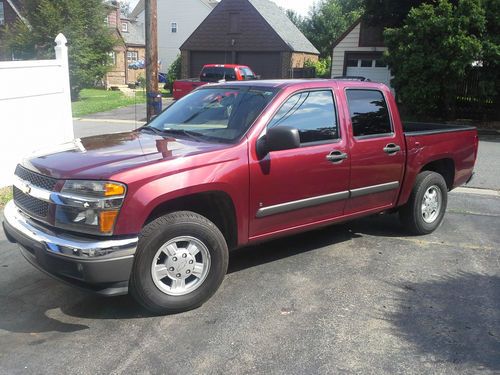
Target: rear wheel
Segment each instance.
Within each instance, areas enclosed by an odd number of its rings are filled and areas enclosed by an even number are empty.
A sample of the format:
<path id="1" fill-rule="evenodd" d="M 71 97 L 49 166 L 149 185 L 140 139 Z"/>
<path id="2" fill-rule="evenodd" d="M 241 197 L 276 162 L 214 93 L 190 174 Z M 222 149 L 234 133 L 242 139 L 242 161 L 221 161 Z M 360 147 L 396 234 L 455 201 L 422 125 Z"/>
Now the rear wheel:
<path id="1" fill-rule="evenodd" d="M 430 233 L 439 227 L 443 219 L 447 205 L 447 187 L 444 179 L 440 174 L 430 171 L 424 171 L 417 176 L 415 184 L 407 204 L 401 208 L 399 212 L 401 222 L 411 233 L 420 235 Z"/>
<path id="2" fill-rule="evenodd" d="M 143 229 L 140 238 L 130 282 L 130 290 L 133 297 L 147 309 L 158 314 L 175 313 L 189 310 L 198 307 L 211 297 L 219 287 L 227 270 L 228 260 L 228 250 L 226 242 L 220 230 L 208 219 L 195 213 L 186 211 L 180 211 L 165 215 L 153 221 Z"/>

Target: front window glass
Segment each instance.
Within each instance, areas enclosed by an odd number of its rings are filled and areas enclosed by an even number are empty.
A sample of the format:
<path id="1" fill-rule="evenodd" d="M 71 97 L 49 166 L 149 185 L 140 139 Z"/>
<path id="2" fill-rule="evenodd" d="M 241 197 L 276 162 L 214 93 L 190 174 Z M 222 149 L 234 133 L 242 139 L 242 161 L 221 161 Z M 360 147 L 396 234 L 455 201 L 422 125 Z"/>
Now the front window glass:
<path id="1" fill-rule="evenodd" d="M 298 129 L 301 143 L 325 141 L 333 140 L 339 138 L 337 126 L 337 117 L 332 92 L 328 90 L 321 91 L 303 92 L 294 95 L 287 100 L 276 114 L 267 127 L 285 126 Z"/>
<path id="2" fill-rule="evenodd" d="M 239 139 L 247 130 L 275 95 L 276 91 L 272 89 L 262 88 L 251 88 L 218 87 L 199 89 L 181 99 L 168 108 L 147 126 L 166 134 L 178 135 L 200 141 L 233 142 Z"/>

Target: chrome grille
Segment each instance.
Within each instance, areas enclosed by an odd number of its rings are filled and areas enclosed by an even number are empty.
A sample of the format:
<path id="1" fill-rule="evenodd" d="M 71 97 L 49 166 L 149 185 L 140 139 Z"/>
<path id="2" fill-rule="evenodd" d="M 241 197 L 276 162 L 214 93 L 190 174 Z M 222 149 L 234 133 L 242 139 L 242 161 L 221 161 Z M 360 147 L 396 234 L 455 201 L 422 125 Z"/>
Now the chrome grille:
<path id="1" fill-rule="evenodd" d="M 13 187 L 13 195 L 16 205 L 28 214 L 40 218 L 47 218 L 48 214 L 49 205 L 48 203 L 23 193 L 23 192 L 16 187 Z"/>
<path id="2" fill-rule="evenodd" d="M 31 171 L 19 165 L 15 169 L 15 175 L 24 180 L 29 182 L 33 185 L 47 190 L 52 192 L 57 182 L 57 180 L 53 178 L 42 175 Z"/>

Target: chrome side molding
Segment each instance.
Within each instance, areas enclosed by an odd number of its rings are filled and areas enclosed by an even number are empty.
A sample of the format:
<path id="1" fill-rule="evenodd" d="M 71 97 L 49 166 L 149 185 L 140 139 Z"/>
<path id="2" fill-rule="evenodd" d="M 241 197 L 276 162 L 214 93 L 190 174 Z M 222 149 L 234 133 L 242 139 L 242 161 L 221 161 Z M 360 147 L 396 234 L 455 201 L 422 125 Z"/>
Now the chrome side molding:
<path id="1" fill-rule="evenodd" d="M 344 191 L 330 194 L 312 197 L 294 201 L 287 202 L 279 204 L 261 208 L 256 212 L 256 217 L 259 218 L 305 208 L 323 204 L 351 198 L 355 198 L 366 195 L 397 189 L 400 185 L 398 181 L 392 182 Z"/>
<path id="2" fill-rule="evenodd" d="M 309 207 L 323 204 L 346 199 L 350 196 L 348 191 L 341 192 L 330 194 L 313 197 L 279 204 L 271 206 L 260 208 L 257 212 L 256 217 L 259 218 L 290 211 Z"/>

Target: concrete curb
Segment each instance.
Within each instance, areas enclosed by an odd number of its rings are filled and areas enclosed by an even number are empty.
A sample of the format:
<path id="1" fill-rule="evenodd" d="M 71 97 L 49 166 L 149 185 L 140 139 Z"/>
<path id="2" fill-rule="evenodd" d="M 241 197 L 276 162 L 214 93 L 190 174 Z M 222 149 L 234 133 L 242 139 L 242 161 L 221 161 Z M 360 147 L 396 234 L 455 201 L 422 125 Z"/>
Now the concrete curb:
<path id="1" fill-rule="evenodd" d="M 89 118 L 73 118 L 74 121 L 91 122 L 95 122 L 114 123 L 133 124 L 142 125 L 146 123 L 145 121 L 137 120 L 138 121 L 133 120 L 129 120 L 109 119 Z"/>
<path id="2" fill-rule="evenodd" d="M 488 189 L 477 188 L 467 187 L 458 187 L 452 191 L 453 194 L 453 192 L 465 194 L 470 194 L 487 196 L 500 197 L 500 191 L 496 190 Z"/>

